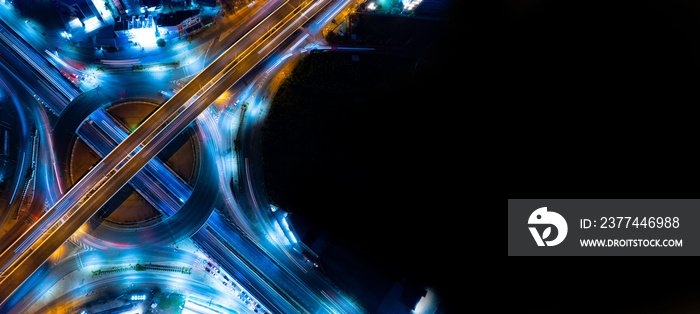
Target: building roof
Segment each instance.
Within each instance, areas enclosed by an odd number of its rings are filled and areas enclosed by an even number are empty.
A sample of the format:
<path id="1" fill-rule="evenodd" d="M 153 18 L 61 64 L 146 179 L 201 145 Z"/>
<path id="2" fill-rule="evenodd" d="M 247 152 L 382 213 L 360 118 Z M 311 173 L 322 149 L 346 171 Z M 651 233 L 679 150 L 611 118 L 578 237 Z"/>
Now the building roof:
<path id="1" fill-rule="evenodd" d="M 77 17 L 81 20 L 95 16 L 100 14 L 96 14 L 93 10 L 93 5 L 91 1 L 85 0 L 56 0 L 62 3 L 66 6 L 72 8 L 70 13 Z"/>
<path id="2" fill-rule="evenodd" d="M 99 30 L 96 36 L 96 40 L 98 45 L 101 46 L 116 46 L 114 29 L 112 26 L 108 26 Z"/>

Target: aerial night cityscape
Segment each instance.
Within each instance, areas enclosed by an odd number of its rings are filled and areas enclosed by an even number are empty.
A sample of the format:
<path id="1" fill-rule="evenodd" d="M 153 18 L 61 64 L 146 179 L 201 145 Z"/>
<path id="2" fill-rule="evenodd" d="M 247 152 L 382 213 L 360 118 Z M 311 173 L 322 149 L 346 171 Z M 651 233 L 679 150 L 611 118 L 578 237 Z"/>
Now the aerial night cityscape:
<path id="1" fill-rule="evenodd" d="M 466 261 L 456 234 L 462 206 L 452 201 L 460 192 L 446 186 L 460 184 L 449 165 L 452 121 L 465 90 L 461 72 L 453 70 L 470 44 L 456 22 L 462 2 L 451 0 L 0 0 L 0 313 L 461 313 L 454 296 Z"/>

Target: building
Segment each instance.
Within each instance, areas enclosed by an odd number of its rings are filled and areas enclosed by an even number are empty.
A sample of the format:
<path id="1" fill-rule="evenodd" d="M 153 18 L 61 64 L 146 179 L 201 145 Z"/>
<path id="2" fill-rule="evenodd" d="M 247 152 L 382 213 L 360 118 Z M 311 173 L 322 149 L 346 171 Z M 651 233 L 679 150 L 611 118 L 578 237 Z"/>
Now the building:
<path id="1" fill-rule="evenodd" d="M 66 28 L 66 32 L 63 37 L 71 38 L 75 41 L 81 41 L 90 36 L 94 35 L 102 28 L 108 25 L 104 19 L 104 15 L 109 15 L 109 12 L 101 12 L 95 5 L 93 1 L 89 0 L 55 0 L 54 4 Z M 106 17 L 111 19 L 111 16 Z"/>
<path id="2" fill-rule="evenodd" d="M 116 38 L 114 28 L 111 24 L 107 27 L 105 27 L 99 30 L 94 38 L 94 47 L 117 47 Z"/>
<path id="3" fill-rule="evenodd" d="M 159 27 L 162 36 L 169 39 L 187 34 L 196 30 L 202 27 L 200 13 L 198 9 L 191 10 L 182 10 L 167 14 L 159 13 L 156 18 L 156 22 Z"/>
<path id="4" fill-rule="evenodd" d="M 159 30 L 156 26 L 156 18 L 152 15 L 147 14 L 135 15 L 123 15 L 115 19 L 114 28 L 114 32 L 116 35 L 114 39 L 114 43 L 116 47 L 123 47 L 129 45 L 135 45 L 144 47 L 156 45 L 159 34 Z"/>

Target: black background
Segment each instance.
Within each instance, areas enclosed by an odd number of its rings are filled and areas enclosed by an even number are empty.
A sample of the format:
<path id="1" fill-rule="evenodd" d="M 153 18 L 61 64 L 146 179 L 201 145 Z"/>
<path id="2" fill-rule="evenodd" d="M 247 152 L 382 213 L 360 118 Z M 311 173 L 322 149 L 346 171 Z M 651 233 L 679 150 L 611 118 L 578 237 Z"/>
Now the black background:
<path id="1" fill-rule="evenodd" d="M 500 92 L 508 106 L 507 134 L 510 177 L 508 197 L 547 197 L 678 198 L 699 196 L 696 187 L 689 183 L 698 172 L 698 151 L 695 144 L 696 120 L 693 114 L 698 103 L 700 18 L 700 6 L 692 2 L 674 1 L 610 3 L 572 2 L 535 2 L 524 12 L 507 14 L 504 33 L 498 39 L 499 61 L 504 70 L 496 82 Z"/>
<path id="2" fill-rule="evenodd" d="M 555 1 L 507 1 L 502 8 L 493 38 L 497 57 L 494 63 L 502 69 L 494 80 L 496 89 L 510 108 L 507 119 L 507 146 L 508 198 L 697 198 L 700 194 L 697 183 L 698 163 L 696 110 L 699 92 L 699 76 L 700 4 L 695 1 L 631 1 L 627 2 Z M 568 258 L 509 258 L 507 270 L 508 286 L 506 293 L 514 308 L 534 313 L 594 312 L 697 313 L 700 309 L 700 278 L 696 270 L 697 258 L 601 258 Z"/>

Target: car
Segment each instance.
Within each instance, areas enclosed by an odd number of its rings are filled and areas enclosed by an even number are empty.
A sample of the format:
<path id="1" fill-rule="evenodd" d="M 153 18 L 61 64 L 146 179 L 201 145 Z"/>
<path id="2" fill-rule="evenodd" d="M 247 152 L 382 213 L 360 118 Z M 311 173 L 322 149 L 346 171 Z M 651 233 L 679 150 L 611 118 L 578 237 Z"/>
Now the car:
<path id="1" fill-rule="evenodd" d="M 224 285 L 225 286 L 229 285 L 228 284 L 226 281 L 222 281 L 222 282 Z"/>

